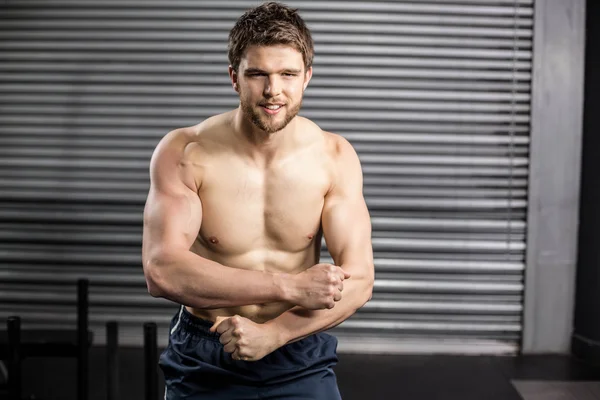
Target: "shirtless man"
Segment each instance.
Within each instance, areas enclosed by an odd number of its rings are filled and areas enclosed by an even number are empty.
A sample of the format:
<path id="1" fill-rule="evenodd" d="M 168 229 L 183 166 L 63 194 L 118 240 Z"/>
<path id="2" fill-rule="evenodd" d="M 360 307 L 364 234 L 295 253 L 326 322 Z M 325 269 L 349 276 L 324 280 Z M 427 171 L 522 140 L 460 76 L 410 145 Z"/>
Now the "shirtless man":
<path id="1" fill-rule="evenodd" d="M 323 332 L 345 321 L 371 298 L 374 276 L 370 217 L 362 193 L 362 174 L 359 159 L 351 144 L 341 136 L 324 131 L 308 119 L 298 116 L 303 94 L 312 76 L 313 43 L 309 31 L 296 11 L 276 3 L 266 3 L 242 15 L 229 35 L 229 75 L 240 100 L 239 108 L 207 119 L 196 126 L 177 129 L 167 134 L 156 147 L 151 160 L 151 185 L 144 213 L 143 264 L 149 293 L 183 305 L 172 320 L 168 345 L 158 361 L 166 380 L 166 399 L 340 399 L 333 367 L 337 362 L 335 337 Z M 319 263 L 322 234 L 335 265 Z"/>

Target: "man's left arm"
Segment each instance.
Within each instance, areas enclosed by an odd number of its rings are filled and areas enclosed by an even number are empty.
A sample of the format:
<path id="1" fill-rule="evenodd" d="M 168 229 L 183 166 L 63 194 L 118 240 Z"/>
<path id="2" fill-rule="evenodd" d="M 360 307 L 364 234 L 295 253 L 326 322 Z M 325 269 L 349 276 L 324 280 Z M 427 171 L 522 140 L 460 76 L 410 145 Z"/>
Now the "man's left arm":
<path id="1" fill-rule="evenodd" d="M 337 158 L 335 165 L 334 183 L 325 197 L 322 215 L 322 228 L 328 250 L 337 266 L 350 273 L 351 277 L 343 281 L 342 299 L 331 309 L 317 310 L 310 310 L 300 307 L 294 307 L 266 324 L 277 332 L 282 344 L 293 342 L 314 333 L 333 328 L 351 316 L 371 298 L 374 279 L 374 271 L 370 216 L 363 195 L 363 178 L 359 158 L 350 143 L 342 136 L 338 137 Z"/>

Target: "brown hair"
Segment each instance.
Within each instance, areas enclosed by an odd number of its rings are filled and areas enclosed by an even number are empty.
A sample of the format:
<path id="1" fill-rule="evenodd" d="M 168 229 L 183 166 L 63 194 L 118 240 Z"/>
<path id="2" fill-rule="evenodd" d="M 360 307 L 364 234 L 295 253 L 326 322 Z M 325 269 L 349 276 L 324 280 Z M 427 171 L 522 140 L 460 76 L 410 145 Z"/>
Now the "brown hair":
<path id="1" fill-rule="evenodd" d="M 292 9 L 285 5 L 275 2 L 268 2 L 247 11 L 239 18 L 229 34 L 228 53 L 229 62 L 237 73 L 242 58 L 247 48 L 253 45 L 264 46 L 281 44 L 290 45 L 302 54 L 306 70 L 312 65 L 314 55 L 313 42 L 310 31 L 296 9 Z"/>

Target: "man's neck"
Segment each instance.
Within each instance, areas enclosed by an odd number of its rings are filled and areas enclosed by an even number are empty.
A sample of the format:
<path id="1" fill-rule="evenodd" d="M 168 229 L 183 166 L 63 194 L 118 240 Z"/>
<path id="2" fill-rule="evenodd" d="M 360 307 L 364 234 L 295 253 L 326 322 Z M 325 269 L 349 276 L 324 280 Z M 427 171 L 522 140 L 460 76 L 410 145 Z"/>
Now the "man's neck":
<path id="1" fill-rule="evenodd" d="M 234 134 L 239 140 L 243 141 L 244 152 L 252 159 L 257 162 L 268 164 L 275 159 L 291 150 L 293 143 L 297 119 L 295 118 L 282 130 L 272 133 L 268 133 L 262 130 L 244 116 L 242 111 L 238 109 L 235 114 L 233 128 Z"/>

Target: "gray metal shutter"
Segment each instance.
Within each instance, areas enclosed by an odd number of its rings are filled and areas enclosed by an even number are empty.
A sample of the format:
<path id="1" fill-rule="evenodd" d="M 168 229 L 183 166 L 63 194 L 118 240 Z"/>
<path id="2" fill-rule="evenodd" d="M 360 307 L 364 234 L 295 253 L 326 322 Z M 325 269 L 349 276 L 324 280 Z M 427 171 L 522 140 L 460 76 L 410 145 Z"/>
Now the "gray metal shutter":
<path id="1" fill-rule="evenodd" d="M 303 113 L 324 129 L 344 135 L 353 143 L 363 163 L 366 199 L 372 215 L 376 273 L 374 300 L 332 332 L 340 337 L 340 349 L 355 351 L 445 351 L 512 352 L 518 350 L 521 328 L 527 192 L 533 0 L 434 0 L 417 2 L 288 1 L 299 8 L 312 29 L 316 44 L 314 76 L 306 95 Z M 74 322 L 75 278 L 90 277 L 91 324 L 102 343 L 105 321 L 115 319 L 122 323 L 122 343 L 141 343 L 143 321 L 158 321 L 163 344 L 174 304 L 147 295 L 141 264 L 142 213 L 148 186 L 148 163 L 153 148 L 166 132 L 236 107 L 238 101 L 227 80 L 226 37 L 236 18 L 256 1 L 136 0 L 22 0 L 1 2 L 0 16 L 0 316 L 22 314 L 25 326 L 54 326 Z M 322 260 L 331 261 L 325 250 Z"/>

